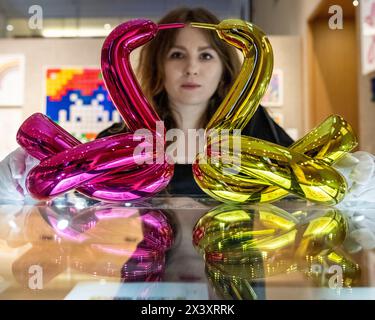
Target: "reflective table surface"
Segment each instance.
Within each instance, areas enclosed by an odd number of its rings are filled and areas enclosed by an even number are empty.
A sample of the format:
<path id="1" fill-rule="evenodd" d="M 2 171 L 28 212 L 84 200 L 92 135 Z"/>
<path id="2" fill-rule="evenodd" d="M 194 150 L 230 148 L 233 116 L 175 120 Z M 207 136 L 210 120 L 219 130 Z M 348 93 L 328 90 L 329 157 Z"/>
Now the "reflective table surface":
<path id="1" fill-rule="evenodd" d="M 375 299 L 375 206 L 360 207 L 348 204 L 345 208 L 326 207 L 309 203 L 299 199 L 288 198 L 272 204 L 244 205 L 221 204 L 207 197 L 157 197 L 136 203 L 103 203 L 72 193 L 46 203 L 0 203 L 0 299 L 140 299 L 144 300 L 175 299 L 205 300 L 210 299 Z"/>

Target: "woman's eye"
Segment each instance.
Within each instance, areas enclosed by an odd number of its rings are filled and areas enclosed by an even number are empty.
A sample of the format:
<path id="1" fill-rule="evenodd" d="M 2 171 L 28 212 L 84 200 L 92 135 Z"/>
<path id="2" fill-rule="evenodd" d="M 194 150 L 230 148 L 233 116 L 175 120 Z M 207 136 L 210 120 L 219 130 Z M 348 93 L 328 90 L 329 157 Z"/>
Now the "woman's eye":
<path id="1" fill-rule="evenodd" d="M 200 59 L 205 60 L 209 60 L 213 59 L 213 55 L 209 53 L 201 53 L 200 55 Z"/>
<path id="2" fill-rule="evenodd" d="M 174 59 L 180 59 L 184 57 L 183 53 L 181 52 L 172 52 L 169 56 L 169 58 Z"/>

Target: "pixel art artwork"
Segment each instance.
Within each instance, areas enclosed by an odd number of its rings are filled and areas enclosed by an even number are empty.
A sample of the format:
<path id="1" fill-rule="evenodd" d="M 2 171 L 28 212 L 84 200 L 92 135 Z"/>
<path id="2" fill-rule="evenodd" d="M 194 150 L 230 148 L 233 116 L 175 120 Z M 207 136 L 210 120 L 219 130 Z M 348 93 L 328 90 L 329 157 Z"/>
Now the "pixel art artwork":
<path id="1" fill-rule="evenodd" d="M 56 122 L 82 142 L 92 141 L 98 133 L 108 127 L 115 122 L 121 122 L 121 117 L 113 104 L 105 87 L 100 68 L 83 68 L 72 67 L 68 68 L 63 67 L 59 68 L 48 68 L 46 72 L 46 115 Z"/>

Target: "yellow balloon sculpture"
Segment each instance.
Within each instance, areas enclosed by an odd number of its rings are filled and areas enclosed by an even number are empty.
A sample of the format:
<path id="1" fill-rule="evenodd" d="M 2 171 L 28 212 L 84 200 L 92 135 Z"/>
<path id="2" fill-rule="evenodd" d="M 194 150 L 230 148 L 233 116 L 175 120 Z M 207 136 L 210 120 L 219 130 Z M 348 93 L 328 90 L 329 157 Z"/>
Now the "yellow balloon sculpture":
<path id="1" fill-rule="evenodd" d="M 344 177 L 331 166 L 357 145 L 356 138 L 351 127 L 342 117 L 335 115 L 331 116 L 301 139 L 288 148 L 255 138 L 233 134 L 235 129 L 243 129 L 254 114 L 267 88 L 272 74 L 273 64 L 273 52 L 269 40 L 259 28 L 247 21 L 228 19 L 217 25 L 201 23 L 192 23 L 193 27 L 211 29 L 215 30 L 221 39 L 241 50 L 244 56 L 244 61 L 239 75 L 228 94 L 221 104 L 206 128 L 208 135 L 206 152 L 198 154 L 193 166 L 193 172 L 196 181 L 203 191 L 220 201 L 227 202 L 268 202 L 277 200 L 291 193 L 311 201 L 332 205 L 340 202 L 346 194 L 347 186 Z"/>

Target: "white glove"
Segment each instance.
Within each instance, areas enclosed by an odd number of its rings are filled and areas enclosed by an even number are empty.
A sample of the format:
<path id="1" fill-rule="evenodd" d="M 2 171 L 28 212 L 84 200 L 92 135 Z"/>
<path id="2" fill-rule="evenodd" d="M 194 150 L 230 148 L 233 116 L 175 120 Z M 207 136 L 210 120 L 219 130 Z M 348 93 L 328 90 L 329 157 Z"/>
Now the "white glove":
<path id="1" fill-rule="evenodd" d="M 333 166 L 346 178 L 348 186 L 348 191 L 343 201 L 336 206 L 344 213 L 345 213 L 349 220 L 349 236 L 345 241 L 345 247 L 351 252 L 356 252 L 362 249 L 369 250 L 375 248 L 375 217 L 374 213 L 375 209 L 375 156 L 369 153 L 363 151 L 359 151 L 348 155 Z"/>
<path id="2" fill-rule="evenodd" d="M 27 154 L 22 148 L 18 148 L 10 154 L 0 162 L 0 200 L 22 201 L 32 199 L 27 190 L 25 185 L 27 176 L 30 170 L 40 162 L 33 157 Z"/>
<path id="3" fill-rule="evenodd" d="M 375 156 L 369 153 L 363 151 L 359 151 L 354 153 L 349 154 L 344 158 L 335 164 L 334 166 L 346 179 L 348 186 L 348 190 L 347 194 L 342 202 L 338 206 L 349 205 L 349 202 L 356 202 L 356 205 L 367 205 L 370 203 L 375 203 Z M 371 205 L 373 208 L 374 204 Z"/>

